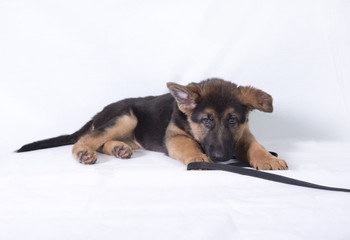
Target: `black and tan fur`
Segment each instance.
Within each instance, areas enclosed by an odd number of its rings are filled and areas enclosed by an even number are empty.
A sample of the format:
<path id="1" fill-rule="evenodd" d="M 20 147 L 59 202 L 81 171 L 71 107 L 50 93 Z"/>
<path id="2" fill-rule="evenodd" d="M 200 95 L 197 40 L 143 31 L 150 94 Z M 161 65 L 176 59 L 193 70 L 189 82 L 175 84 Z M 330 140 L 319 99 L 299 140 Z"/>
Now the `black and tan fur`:
<path id="1" fill-rule="evenodd" d="M 210 79 L 197 83 L 192 83 L 186 86 L 173 83 L 167 84 L 171 94 L 141 98 L 130 98 L 108 105 L 90 121 L 75 133 L 32 143 L 23 146 L 18 152 L 22 152 L 65 145 L 74 144 L 72 151 L 75 158 L 80 162 L 86 164 L 94 164 L 97 160 L 96 151 L 120 158 L 130 158 L 134 149 L 144 149 L 166 153 L 171 157 L 180 161 L 187 165 L 192 162 L 213 162 L 229 160 L 235 156 L 242 161 L 246 161 L 253 167 L 257 169 L 288 169 L 285 161 L 277 158 L 268 153 L 262 145 L 258 143 L 249 130 L 248 121 L 248 114 L 255 109 L 265 112 L 273 112 L 272 97 L 268 94 L 252 87 L 244 87 L 219 79 Z"/>

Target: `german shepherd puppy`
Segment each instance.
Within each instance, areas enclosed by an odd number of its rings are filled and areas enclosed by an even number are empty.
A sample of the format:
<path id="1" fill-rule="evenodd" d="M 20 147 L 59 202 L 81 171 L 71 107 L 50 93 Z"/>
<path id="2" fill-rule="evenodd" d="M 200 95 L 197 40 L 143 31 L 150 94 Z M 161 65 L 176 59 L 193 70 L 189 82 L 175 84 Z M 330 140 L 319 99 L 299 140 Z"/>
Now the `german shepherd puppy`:
<path id="1" fill-rule="evenodd" d="M 159 96 L 153 96 L 142 98 L 130 98 L 108 105 L 75 133 L 35 142 L 23 146 L 16 152 L 22 152 L 73 144 L 72 153 L 79 162 L 85 164 L 94 164 L 97 160 L 96 151 L 120 158 L 130 158 L 134 149 L 144 149 L 166 153 L 171 157 L 180 161 L 187 165 L 192 162 L 216 162 L 229 160 L 236 156 L 239 160 L 248 162 L 252 168 L 267 170 L 287 169 L 288 167 L 285 161 L 273 156 L 260 144 L 256 140 L 249 130 L 248 121 L 248 114 L 255 109 L 265 112 L 273 112 L 272 98 L 269 94 L 252 87 L 242 87 L 230 82 L 219 79 L 209 79 L 198 83 L 194 83 L 184 86 L 174 83 L 167 83 L 170 93 Z"/>

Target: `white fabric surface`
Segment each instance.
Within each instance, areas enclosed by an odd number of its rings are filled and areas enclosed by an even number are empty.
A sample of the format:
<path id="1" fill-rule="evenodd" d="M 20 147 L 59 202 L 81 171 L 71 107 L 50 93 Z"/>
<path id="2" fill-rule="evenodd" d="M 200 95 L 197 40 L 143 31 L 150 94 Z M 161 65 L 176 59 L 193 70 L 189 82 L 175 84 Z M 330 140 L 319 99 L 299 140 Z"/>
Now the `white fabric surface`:
<path id="1" fill-rule="evenodd" d="M 350 114 L 350 1 L 271 1 L 250 0 L 246 1 L 154 1 L 71 0 L 53 1 L 27 0 L 1 0 L 0 5 L 0 123 L 2 127 L 0 169 L 0 239 L 194 239 L 350 239 L 350 194 L 300 188 L 218 171 L 186 171 L 184 165 L 160 153 L 136 151 L 131 160 L 121 160 L 100 154 L 96 165 L 84 166 L 72 159 L 70 146 L 19 154 L 12 152 L 26 143 L 75 131 L 106 105 L 122 98 L 162 94 L 167 92 L 165 82 L 172 81 L 184 84 L 212 77 L 220 77 L 242 85 L 253 85 L 266 91 L 274 97 L 274 114 L 253 112 L 249 121 L 254 134 L 267 149 L 277 151 L 289 164 L 290 170 L 276 173 L 320 184 L 350 188 L 349 126 Z"/>

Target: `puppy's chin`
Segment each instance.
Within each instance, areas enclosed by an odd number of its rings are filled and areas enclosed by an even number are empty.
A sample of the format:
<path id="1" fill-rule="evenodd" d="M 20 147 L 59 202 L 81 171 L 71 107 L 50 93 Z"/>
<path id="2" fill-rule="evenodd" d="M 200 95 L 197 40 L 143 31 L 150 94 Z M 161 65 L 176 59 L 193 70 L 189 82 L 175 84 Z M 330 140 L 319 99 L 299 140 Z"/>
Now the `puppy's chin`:
<path id="1" fill-rule="evenodd" d="M 209 157 L 212 161 L 216 163 L 217 162 L 224 162 L 234 159 L 234 157 L 225 156 L 223 157 L 217 158 L 213 157 Z"/>

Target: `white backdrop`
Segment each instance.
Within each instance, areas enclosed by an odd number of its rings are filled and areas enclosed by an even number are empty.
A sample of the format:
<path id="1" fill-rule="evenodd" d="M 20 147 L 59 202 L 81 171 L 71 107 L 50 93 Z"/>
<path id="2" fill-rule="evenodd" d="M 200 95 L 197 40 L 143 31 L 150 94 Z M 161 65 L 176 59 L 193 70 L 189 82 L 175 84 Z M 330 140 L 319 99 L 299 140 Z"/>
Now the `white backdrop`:
<path id="1" fill-rule="evenodd" d="M 348 155 L 348 143 L 350 139 L 350 1 L 342 0 L 313 1 L 309 0 L 284 1 L 272 0 L 218 1 L 200 0 L 161 1 L 151 0 L 67 0 L 53 1 L 31 0 L 0 0 L 0 98 L 2 135 L 1 152 L 3 156 L 0 184 L 0 201 L 17 196 L 12 190 L 17 188 L 29 202 L 31 193 L 26 186 L 19 183 L 23 174 L 36 183 L 36 164 L 47 170 L 52 168 L 45 159 L 59 168 L 66 170 L 66 160 L 71 166 L 67 171 L 79 171 L 80 166 L 71 159 L 69 147 L 18 155 L 11 153 L 24 143 L 75 131 L 106 105 L 122 98 L 162 94 L 167 92 L 166 82 L 171 81 L 184 84 L 218 76 L 242 85 L 251 85 L 270 93 L 274 98 L 274 114 L 254 112 L 251 117 L 251 128 L 261 142 L 280 151 L 291 167 L 291 173 L 304 177 L 309 175 L 302 170 L 312 170 L 320 157 L 328 170 L 331 164 L 321 156 L 336 157 L 343 169 L 335 183 L 350 187 Z M 9 201 L 0 208 L 0 230 L 6 222 L 8 231 L 0 231 L 0 239 L 14 239 L 22 237 L 8 219 L 21 219 L 23 214 L 34 214 L 38 209 L 17 208 Z M 177 174 L 183 175 L 184 167 L 163 156 L 152 153 L 140 153 L 140 158 L 156 159 L 161 158 L 168 167 L 177 169 L 172 176 L 178 178 Z M 248 229 L 242 226 L 235 230 L 230 229 L 222 239 L 229 239 L 239 232 L 239 236 L 247 239 L 260 236 L 249 233 Z M 131 165 L 108 161 L 106 157 L 101 157 L 106 167 L 113 164 L 126 169 L 121 175 L 127 176 Z M 288 232 L 287 236 L 311 239 L 310 229 L 306 228 L 299 236 L 297 231 Z M 141 225 L 140 236 L 148 237 L 145 217 L 133 223 Z M 64 217 L 54 215 L 57 237 L 63 227 Z M 112 170 L 97 165 L 90 168 L 97 171 L 103 180 L 103 171 L 114 171 L 114 165 L 110 166 Z M 341 227 L 343 217 L 350 217 L 350 210 L 347 206 L 336 224 Z M 333 178 L 320 167 L 318 180 Z M 344 228 L 337 237 L 344 239 L 349 236 L 349 231 Z M 49 174 L 42 177 L 41 181 L 58 182 Z M 43 224 L 49 218 L 49 209 L 37 223 Z M 147 159 L 141 163 L 140 172 L 148 171 Z M 183 220 L 173 210 L 163 218 L 171 216 Z M 37 232 L 28 230 L 32 239 L 38 239 Z M 306 153 L 310 160 L 299 161 L 299 157 Z M 17 209 L 15 217 L 5 209 Z M 82 237 L 73 230 L 67 236 Z M 48 186 L 32 190 L 33 194 L 40 192 Z M 162 226 L 163 221 L 153 216 L 153 220 Z M 187 215 L 183 215 L 186 221 L 192 221 Z M 84 237 L 95 237 L 93 232 Z M 264 232 L 271 235 L 272 228 Z M 148 213 L 141 205 L 139 210 Z M 89 184 L 88 191 L 94 191 Z M 77 180 L 72 176 L 68 176 L 73 181 Z M 183 199 L 183 204 L 191 200 Z M 328 216 L 328 211 L 320 218 Z"/>

